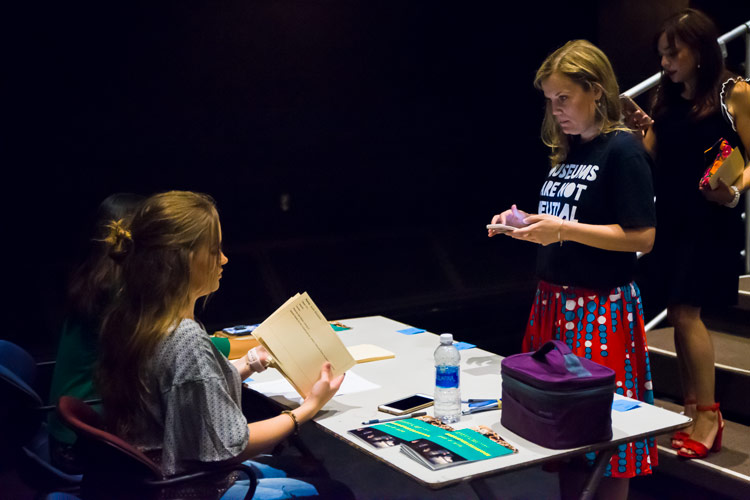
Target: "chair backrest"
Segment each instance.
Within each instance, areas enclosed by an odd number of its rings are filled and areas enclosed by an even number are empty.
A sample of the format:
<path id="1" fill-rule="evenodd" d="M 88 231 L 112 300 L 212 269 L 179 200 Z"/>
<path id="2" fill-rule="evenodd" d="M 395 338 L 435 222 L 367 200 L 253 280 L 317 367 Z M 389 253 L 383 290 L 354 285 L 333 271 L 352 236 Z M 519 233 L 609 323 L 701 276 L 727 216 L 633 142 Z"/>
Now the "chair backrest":
<path id="1" fill-rule="evenodd" d="M 14 374 L 20 384 L 35 392 L 30 388 L 34 381 L 36 373 L 36 364 L 33 358 L 22 348 L 11 342 L 4 340 L 0 340 L 0 366 L 9 372 Z"/>
<path id="2" fill-rule="evenodd" d="M 8 452 L 17 448 L 28 441 L 37 431 L 40 427 L 43 415 L 39 410 L 42 405 L 41 399 L 32 387 L 36 373 L 36 364 L 33 358 L 22 348 L 6 340 L 0 340 L 0 452 Z"/>
<path id="3" fill-rule="evenodd" d="M 82 401 L 70 396 L 61 396 L 57 409 L 62 420 L 75 431 L 80 454 L 85 466 L 83 486 L 83 491 L 88 498 L 111 500 L 115 499 L 188 498 L 218 498 L 237 478 L 236 471 L 242 471 L 251 479 L 251 485 L 245 498 L 251 498 L 258 483 L 252 468 L 240 462 L 229 462 L 213 470 L 203 470 L 166 477 L 159 466 L 131 444 L 104 429 L 104 418 Z"/>
<path id="4" fill-rule="evenodd" d="M 105 430 L 103 418 L 97 412 L 80 400 L 69 396 L 63 396 L 59 400 L 57 410 L 62 420 L 75 431 L 78 438 L 80 447 L 87 472 L 93 470 L 98 474 L 113 475 L 124 478 L 160 479 L 164 477 L 161 469 L 141 451 L 117 436 Z"/>

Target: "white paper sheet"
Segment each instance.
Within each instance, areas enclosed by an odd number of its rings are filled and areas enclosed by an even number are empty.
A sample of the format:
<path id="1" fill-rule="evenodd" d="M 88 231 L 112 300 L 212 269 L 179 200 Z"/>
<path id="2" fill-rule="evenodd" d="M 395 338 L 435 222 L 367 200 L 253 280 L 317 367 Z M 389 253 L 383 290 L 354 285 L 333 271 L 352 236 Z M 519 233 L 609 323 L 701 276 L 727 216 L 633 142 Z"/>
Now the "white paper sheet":
<path id="1" fill-rule="evenodd" d="M 297 401 L 301 403 L 302 399 L 289 382 L 284 377 L 280 379 L 268 382 L 256 382 L 251 379 L 246 380 L 249 387 L 267 396 L 281 396 L 292 401 Z M 335 397 L 342 395 L 366 391 L 380 388 L 380 386 L 369 381 L 350 371 L 346 375 L 342 384 Z"/>

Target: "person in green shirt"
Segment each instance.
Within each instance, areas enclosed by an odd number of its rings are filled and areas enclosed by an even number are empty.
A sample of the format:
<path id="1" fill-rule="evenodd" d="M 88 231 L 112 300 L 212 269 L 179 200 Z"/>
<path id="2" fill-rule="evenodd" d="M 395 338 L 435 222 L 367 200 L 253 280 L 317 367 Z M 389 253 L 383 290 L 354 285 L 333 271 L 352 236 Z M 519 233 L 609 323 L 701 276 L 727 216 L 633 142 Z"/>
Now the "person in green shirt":
<path id="1" fill-rule="evenodd" d="M 93 384 L 93 369 L 97 359 L 99 328 L 101 320 L 116 291 L 120 273 L 118 264 L 109 256 L 109 245 L 105 242 L 109 225 L 118 222 L 126 222 L 145 197 L 128 193 L 117 193 L 106 198 L 99 206 L 86 257 L 77 267 L 70 278 L 67 297 L 67 315 L 62 327 L 50 391 L 50 404 L 55 405 L 61 396 L 68 395 L 87 401 L 98 400 L 99 396 Z M 79 472 L 73 451 L 76 436 L 58 417 L 54 411 L 48 415 L 48 424 L 50 455 L 53 464 L 62 470 L 73 473 Z M 97 411 L 101 411 L 99 404 L 91 404 Z"/>

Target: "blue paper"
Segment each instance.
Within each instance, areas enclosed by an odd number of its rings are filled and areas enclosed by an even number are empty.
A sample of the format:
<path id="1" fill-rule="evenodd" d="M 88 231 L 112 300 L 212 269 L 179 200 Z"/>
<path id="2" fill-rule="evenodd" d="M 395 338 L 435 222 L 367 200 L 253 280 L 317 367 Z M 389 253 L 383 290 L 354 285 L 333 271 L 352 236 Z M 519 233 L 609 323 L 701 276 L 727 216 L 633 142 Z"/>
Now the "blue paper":
<path id="1" fill-rule="evenodd" d="M 486 400 L 488 401 L 483 401 L 479 402 L 469 403 L 469 407 L 472 408 L 485 406 L 490 405 L 495 405 L 499 402 L 496 400 Z"/>
<path id="2" fill-rule="evenodd" d="M 476 347 L 476 345 L 465 342 L 454 342 L 454 345 L 458 351 L 463 350 L 474 348 Z"/>
<path id="3" fill-rule="evenodd" d="M 412 335 L 425 332 L 425 331 L 426 330 L 413 327 L 404 329 L 400 330 L 396 330 L 400 333 L 407 335 Z"/>
<path id="4" fill-rule="evenodd" d="M 614 401 L 612 406 L 613 410 L 621 412 L 629 411 L 629 410 L 640 407 L 640 403 L 636 401 L 621 400 Z"/>

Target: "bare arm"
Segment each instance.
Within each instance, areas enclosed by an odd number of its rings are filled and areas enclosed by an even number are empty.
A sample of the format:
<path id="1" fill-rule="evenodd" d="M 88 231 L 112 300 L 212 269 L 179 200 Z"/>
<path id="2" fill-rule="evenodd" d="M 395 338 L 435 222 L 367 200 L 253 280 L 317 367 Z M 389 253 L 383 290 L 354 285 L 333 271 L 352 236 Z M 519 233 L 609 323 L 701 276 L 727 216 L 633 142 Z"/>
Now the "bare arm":
<path id="1" fill-rule="evenodd" d="M 295 428 L 294 422 L 288 414 L 281 414 L 272 418 L 248 424 L 249 432 L 249 438 L 247 446 L 242 454 L 243 460 L 269 450 L 294 432 Z M 313 418 L 324 405 L 332 398 L 343 382 L 344 374 L 332 379 L 331 374 L 331 365 L 327 361 L 322 367 L 320 377 L 313 387 L 310 393 L 300 406 L 292 411 L 299 425 Z"/>
<path id="2" fill-rule="evenodd" d="M 737 131 L 745 149 L 746 155 L 750 154 L 750 85 L 743 81 L 736 83 L 727 104 L 728 110 L 732 114 Z M 701 193 L 708 200 L 720 204 L 726 204 L 731 202 L 735 197 L 735 193 L 733 189 L 726 185 L 723 181 L 719 180 L 719 184 L 715 189 L 705 186 L 700 186 Z M 750 163 L 746 163 L 741 177 L 736 185 L 740 192 L 750 189 Z"/>
<path id="3" fill-rule="evenodd" d="M 545 246 L 562 241 L 573 241 L 604 250 L 630 252 L 640 252 L 647 253 L 651 251 L 655 236 L 655 227 L 629 228 L 624 228 L 618 224 L 598 225 L 567 221 L 548 214 L 540 215 L 531 215 L 524 220 L 531 224 L 524 228 L 508 233 L 511 237 L 537 243 Z"/>
<path id="4" fill-rule="evenodd" d="M 653 125 L 646 130 L 643 142 L 644 147 L 651 157 L 651 158 L 655 160 L 657 143 L 656 142 L 656 136 L 653 129 Z"/>
<path id="5" fill-rule="evenodd" d="M 241 380 L 244 380 L 250 376 L 252 372 L 249 367 L 247 360 L 247 355 L 242 357 L 234 360 L 230 360 L 230 362 L 237 370 L 240 375 Z"/>
<path id="6" fill-rule="evenodd" d="M 738 82 L 733 90 L 730 98 L 729 109 L 733 116 L 736 128 L 745 149 L 746 157 L 750 157 L 750 84 L 743 82 Z M 738 187 L 741 191 L 747 191 L 750 187 L 750 161 L 745 166 L 742 177 L 742 181 Z"/>
<path id="7" fill-rule="evenodd" d="M 653 247 L 656 231 L 654 227 L 624 228 L 618 224 L 602 225 L 583 224 L 576 222 L 566 222 L 563 226 L 561 233 L 562 241 L 573 241 L 604 250 L 649 253 Z"/>

